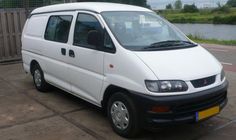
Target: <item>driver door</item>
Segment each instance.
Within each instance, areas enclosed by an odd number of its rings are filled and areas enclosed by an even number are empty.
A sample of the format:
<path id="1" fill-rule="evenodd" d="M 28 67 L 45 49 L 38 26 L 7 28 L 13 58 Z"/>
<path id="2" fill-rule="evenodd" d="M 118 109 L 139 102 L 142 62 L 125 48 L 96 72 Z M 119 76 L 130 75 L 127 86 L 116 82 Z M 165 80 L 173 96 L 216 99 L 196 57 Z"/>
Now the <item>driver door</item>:
<path id="1" fill-rule="evenodd" d="M 97 17 L 92 13 L 87 12 L 85 13 L 78 13 L 78 14 L 75 25 L 74 34 L 73 44 L 70 46 L 69 53 L 69 75 L 71 80 L 72 92 L 84 99 L 95 104 L 98 104 L 99 98 L 103 83 L 104 75 L 103 70 L 104 60 L 103 62 L 104 56 L 104 52 L 100 51 L 97 50 L 95 46 L 90 45 L 87 43 L 88 37 L 88 33 L 95 30 L 101 32 L 102 32 L 103 29 Z"/>

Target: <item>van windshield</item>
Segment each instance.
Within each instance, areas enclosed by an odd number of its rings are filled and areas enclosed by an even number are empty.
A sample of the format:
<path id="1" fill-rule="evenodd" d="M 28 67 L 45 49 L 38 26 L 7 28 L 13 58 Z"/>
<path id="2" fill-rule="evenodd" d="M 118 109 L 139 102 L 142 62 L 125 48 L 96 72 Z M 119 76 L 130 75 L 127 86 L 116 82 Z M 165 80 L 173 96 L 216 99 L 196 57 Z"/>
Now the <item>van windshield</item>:
<path id="1" fill-rule="evenodd" d="M 119 11 L 117 12 L 103 12 L 102 15 L 104 19 L 115 36 L 121 45 L 127 49 L 131 50 L 140 51 L 146 50 L 148 51 L 159 50 L 176 49 L 196 46 L 197 45 L 191 42 L 179 31 L 169 23 L 154 13 L 150 12 L 139 12 L 135 11 L 127 12 Z"/>

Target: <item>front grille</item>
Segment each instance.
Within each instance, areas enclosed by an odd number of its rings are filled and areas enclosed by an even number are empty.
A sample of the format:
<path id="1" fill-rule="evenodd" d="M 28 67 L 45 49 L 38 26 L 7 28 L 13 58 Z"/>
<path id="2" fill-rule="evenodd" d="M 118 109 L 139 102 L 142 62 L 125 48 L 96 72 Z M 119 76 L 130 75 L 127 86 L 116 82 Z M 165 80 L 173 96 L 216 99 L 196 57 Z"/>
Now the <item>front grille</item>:
<path id="1" fill-rule="evenodd" d="M 213 76 L 209 77 L 200 79 L 194 80 L 191 81 L 192 85 L 196 88 L 198 88 L 210 85 L 214 83 L 215 83 L 216 76 Z"/>
<path id="2" fill-rule="evenodd" d="M 218 105 L 219 105 L 225 101 L 227 97 L 227 92 L 223 93 L 225 94 L 221 94 L 217 96 L 208 98 L 203 100 L 201 100 L 194 102 L 189 103 L 180 105 L 179 106 L 175 106 L 173 109 L 174 112 L 180 115 L 181 114 L 191 114 L 196 112 L 202 110 Z"/>

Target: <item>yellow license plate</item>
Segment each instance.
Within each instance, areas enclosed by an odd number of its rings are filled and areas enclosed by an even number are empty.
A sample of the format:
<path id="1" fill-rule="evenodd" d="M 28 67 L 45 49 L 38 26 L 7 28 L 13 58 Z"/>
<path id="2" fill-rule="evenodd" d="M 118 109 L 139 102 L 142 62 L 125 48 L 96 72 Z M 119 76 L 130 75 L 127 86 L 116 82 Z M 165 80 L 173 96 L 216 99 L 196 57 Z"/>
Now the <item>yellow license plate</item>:
<path id="1" fill-rule="evenodd" d="M 215 107 L 210 108 L 196 113 L 196 121 L 199 121 L 207 118 L 215 115 L 219 113 L 220 111 L 220 107 L 219 106 L 215 106 Z"/>

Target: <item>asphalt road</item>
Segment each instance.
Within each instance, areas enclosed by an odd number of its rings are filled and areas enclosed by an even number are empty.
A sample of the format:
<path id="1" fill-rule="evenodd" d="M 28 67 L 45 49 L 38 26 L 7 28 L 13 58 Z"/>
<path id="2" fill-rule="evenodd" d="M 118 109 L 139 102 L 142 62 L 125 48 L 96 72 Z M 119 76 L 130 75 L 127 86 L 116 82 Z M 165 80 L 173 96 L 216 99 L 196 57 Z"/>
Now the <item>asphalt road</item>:
<path id="1" fill-rule="evenodd" d="M 225 69 L 225 70 L 229 71 L 236 72 L 236 46 L 228 46 L 216 45 L 206 44 L 202 44 L 203 48 L 204 47 L 214 55 L 223 65 Z"/>
<path id="2" fill-rule="evenodd" d="M 113 132 L 105 116 L 95 107 L 75 97 L 60 90 L 55 89 L 47 93 L 41 93 L 35 90 L 31 76 L 24 73 L 21 63 L 16 64 L 0 65 L 0 140 L 86 140 L 95 139 L 104 140 L 123 139 Z M 236 136 L 236 82 L 236 47 L 229 47 L 213 45 L 202 45 L 205 47 L 223 63 L 226 73 L 227 78 L 230 83 L 228 94 L 229 102 L 223 111 L 218 115 L 202 123 L 167 127 L 153 132 L 147 131 L 143 131 L 137 139 L 142 140 L 146 139 L 151 140 L 233 140 Z"/>

